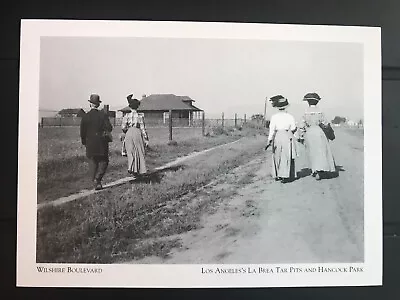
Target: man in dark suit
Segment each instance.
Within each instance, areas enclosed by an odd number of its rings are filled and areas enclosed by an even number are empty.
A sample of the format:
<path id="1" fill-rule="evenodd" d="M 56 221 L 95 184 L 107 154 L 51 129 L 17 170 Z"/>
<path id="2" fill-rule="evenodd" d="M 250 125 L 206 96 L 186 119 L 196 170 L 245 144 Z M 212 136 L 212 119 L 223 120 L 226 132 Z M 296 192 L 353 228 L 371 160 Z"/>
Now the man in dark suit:
<path id="1" fill-rule="evenodd" d="M 100 103 L 101 103 L 99 95 L 95 94 L 91 94 L 89 101 L 91 110 L 81 118 L 80 130 L 81 142 L 86 148 L 86 155 L 89 160 L 89 170 L 92 181 L 96 190 L 102 189 L 101 181 L 107 169 L 109 161 L 109 144 L 110 140 L 108 140 L 105 133 L 108 132 L 110 133 L 113 129 L 108 116 L 104 111 L 99 110 Z"/>

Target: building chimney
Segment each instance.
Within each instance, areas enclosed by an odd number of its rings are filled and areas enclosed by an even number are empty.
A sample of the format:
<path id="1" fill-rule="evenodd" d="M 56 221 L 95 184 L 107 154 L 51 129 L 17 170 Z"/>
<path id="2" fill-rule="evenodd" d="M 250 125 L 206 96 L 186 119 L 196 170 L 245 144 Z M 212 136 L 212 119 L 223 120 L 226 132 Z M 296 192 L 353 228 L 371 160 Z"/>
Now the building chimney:
<path id="1" fill-rule="evenodd" d="M 108 116 L 109 112 L 109 105 L 104 105 L 104 111 Z"/>

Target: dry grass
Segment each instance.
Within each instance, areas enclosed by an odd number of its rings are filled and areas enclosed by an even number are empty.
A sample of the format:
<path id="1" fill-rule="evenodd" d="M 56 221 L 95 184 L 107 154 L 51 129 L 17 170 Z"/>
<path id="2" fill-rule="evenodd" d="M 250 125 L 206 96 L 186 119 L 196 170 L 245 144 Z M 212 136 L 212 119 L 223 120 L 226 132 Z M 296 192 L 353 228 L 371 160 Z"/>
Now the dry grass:
<path id="1" fill-rule="evenodd" d="M 208 201 L 191 202 L 191 194 L 195 195 L 200 187 L 210 182 L 213 178 L 249 161 L 263 149 L 265 138 L 256 138 L 250 137 L 225 149 L 217 149 L 210 152 L 206 155 L 197 157 L 180 167 L 156 173 L 146 180 L 129 185 L 121 186 L 115 188 L 60 207 L 46 208 L 38 212 L 37 243 L 37 262 L 101 263 L 111 263 L 129 261 L 152 255 L 167 257 L 170 250 L 181 246 L 177 235 L 193 230 L 198 228 L 201 215 L 206 211 L 210 205 Z M 218 203 L 225 199 L 213 199 Z"/>
<path id="2" fill-rule="evenodd" d="M 38 160 L 39 164 L 49 161 L 63 160 L 78 157 L 84 155 L 85 148 L 81 144 L 79 136 L 79 127 L 45 127 L 39 129 L 38 141 L 39 139 Z M 202 140 L 201 128 L 173 128 L 173 139 L 179 143 L 191 140 Z M 167 144 L 169 139 L 168 128 L 148 128 L 148 133 L 150 141 L 150 146 L 155 147 Z M 110 145 L 110 152 L 112 153 L 116 152 L 120 153 L 121 148 L 121 144 L 118 139 L 119 130 L 115 128 L 114 137 L 114 141 Z"/>
<path id="3" fill-rule="evenodd" d="M 87 173 L 88 169 L 88 164 L 85 155 L 85 148 L 80 144 L 79 133 L 79 128 L 74 127 L 39 128 L 39 135 L 38 166 L 38 201 L 39 203 L 53 200 L 79 191 L 83 189 L 92 188 L 92 184 L 88 179 Z M 237 131 L 231 130 L 226 134 L 222 134 L 211 137 L 203 137 L 199 128 L 174 128 L 173 137 L 176 143 L 172 144 L 168 144 L 168 128 L 150 128 L 148 131 L 150 139 L 150 148 L 147 154 L 146 161 L 150 169 L 160 166 L 177 158 L 178 157 L 187 155 L 195 151 L 200 151 L 215 146 L 233 141 L 243 136 L 256 134 L 248 130 Z M 126 164 L 128 160 L 120 155 L 120 150 L 121 144 L 117 139 L 118 133 L 115 133 L 115 138 L 114 142 L 110 144 L 110 164 L 104 179 L 105 183 L 127 176 Z"/>

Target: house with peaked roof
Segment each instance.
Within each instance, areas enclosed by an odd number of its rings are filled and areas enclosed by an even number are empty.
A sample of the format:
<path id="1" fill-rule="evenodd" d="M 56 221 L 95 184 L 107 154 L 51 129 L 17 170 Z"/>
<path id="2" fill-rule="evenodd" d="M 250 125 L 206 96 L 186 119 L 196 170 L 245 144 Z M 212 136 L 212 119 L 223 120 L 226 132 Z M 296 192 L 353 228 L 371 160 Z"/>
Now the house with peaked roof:
<path id="1" fill-rule="evenodd" d="M 169 117 L 169 111 L 172 110 L 172 119 L 179 119 L 184 122 L 187 121 L 187 124 L 190 125 L 192 120 L 199 119 L 201 118 L 203 110 L 193 105 L 194 100 L 187 96 L 179 96 L 172 94 L 153 94 L 142 98 L 140 106 L 138 109 L 138 112 L 143 113 L 147 122 L 161 120 L 165 123 Z M 118 111 L 123 112 L 130 111 L 129 107 L 126 107 Z"/>

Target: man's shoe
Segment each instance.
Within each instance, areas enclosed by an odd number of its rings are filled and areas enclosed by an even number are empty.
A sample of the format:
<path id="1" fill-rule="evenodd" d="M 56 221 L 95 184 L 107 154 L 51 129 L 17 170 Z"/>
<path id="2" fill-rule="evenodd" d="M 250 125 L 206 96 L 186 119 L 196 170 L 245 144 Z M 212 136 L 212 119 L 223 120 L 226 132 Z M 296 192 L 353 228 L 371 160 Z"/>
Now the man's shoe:
<path id="1" fill-rule="evenodd" d="M 95 190 L 99 190 L 103 189 L 101 182 L 96 181 L 95 184 Z"/>

